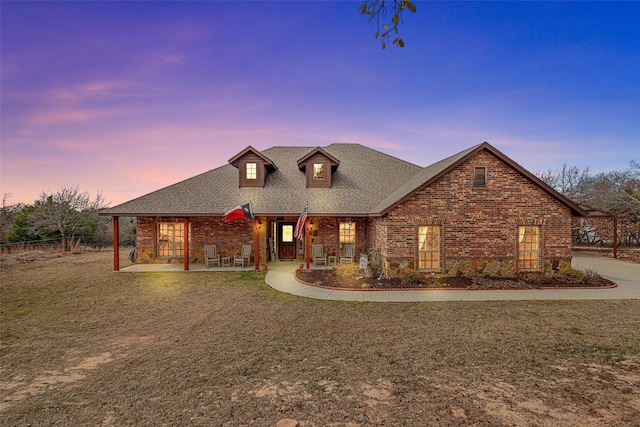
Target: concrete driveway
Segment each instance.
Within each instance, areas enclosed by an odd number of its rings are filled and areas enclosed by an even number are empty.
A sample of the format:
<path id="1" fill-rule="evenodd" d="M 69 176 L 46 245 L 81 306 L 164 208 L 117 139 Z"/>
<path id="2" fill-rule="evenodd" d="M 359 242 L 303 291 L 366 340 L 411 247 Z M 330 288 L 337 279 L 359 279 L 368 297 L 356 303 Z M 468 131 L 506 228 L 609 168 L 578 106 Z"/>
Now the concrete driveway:
<path id="1" fill-rule="evenodd" d="M 640 299 L 640 265 L 602 257 L 585 255 L 574 255 L 573 264 L 574 268 L 583 270 L 588 269 L 594 270 L 602 276 L 619 284 L 616 288 L 591 290 L 585 289 L 527 290 L 453 290 L 449 291 L 431 290 L 416 290 L 406 291 L 400 290 L 382 291 L 334 290 L 305 285 L 296 281 L 294 275 L 295 263 L 284 263 L 274 262 L 269 265 L 269 271 L 265 279 L 268 285 L 280 291 L 301 296 L 317 299 L 349 301 L 392 302 L 447 301 L 488 301 L 511 300 L 565 300 L 608 299 Z"/>
<path id="2" fill-rule="evenodd" d="M 572 262 L 572 267 L 583 271 L 588 269 L 595 271 L 603 277 L 613 281 L 619 286 L 611 290 L 612 294 L 616 295 L 621 299 L 640 299 L 640 264 L 594 255 L 579 254 L 574 254 Z M 615 298 L 606 298 L 610 300 Z"/>

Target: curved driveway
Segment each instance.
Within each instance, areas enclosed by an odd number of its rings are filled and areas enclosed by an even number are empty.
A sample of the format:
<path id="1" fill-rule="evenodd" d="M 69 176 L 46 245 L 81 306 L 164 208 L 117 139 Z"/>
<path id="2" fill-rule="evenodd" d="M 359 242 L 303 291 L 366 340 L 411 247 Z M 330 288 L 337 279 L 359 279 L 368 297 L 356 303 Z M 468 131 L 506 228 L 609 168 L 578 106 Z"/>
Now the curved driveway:
<path id="1" fill-rule="evenodd" d="M 392 302 L 448 301 L 537 300 L 617 299 L 640 299 L 640 264 L 636 264 L 597 256 L 575 254 L 572 263 L 574 268 L 584 270 L 588 269 L 596 271 L 600 275 L 617 283 L 617 288 L 592 290 L 584 289 L 528 290 L 406 290 L 380 291 L 332 290 L 301 284 L 294 279 L 294 270 L 298 264 L 287 262 L 273 262 L 269 264 L 269 270 L 265 279 L 268 285 L 279 291 L 310 298 L 330 300 L 353 301 Z"/>

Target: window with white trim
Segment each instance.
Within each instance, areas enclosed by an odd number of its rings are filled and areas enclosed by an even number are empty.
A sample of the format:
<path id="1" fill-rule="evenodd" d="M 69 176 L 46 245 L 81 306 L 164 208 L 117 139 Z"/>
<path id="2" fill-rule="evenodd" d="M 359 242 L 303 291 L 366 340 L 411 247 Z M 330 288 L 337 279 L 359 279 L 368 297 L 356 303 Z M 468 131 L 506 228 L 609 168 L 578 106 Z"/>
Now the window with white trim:
<path id="1" fill-rule="evenodd" d="M 429 226 L 420 226 L 418 229 L 418 269 L 435 271 L 440 270 L 440 225 L 431 225 Z"/>
<path id="2" fill-rule="evenodd" d="M 518 270 L 538 270 L 540 266 L 540 226 L 518 226 Z"/>
<path id="3" fill-rule="evenodd" d="M 257 179 L 257 164 L 255 163 L 246 163 L 246 179 L 253 179 L 253 180 Z"/>

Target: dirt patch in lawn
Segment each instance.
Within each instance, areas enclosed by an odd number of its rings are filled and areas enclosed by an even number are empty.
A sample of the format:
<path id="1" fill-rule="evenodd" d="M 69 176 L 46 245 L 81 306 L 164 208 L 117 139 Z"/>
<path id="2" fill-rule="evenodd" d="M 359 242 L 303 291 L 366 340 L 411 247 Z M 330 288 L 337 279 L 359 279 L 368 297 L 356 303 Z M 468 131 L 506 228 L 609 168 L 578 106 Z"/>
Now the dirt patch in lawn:
<path id="1" fill-rule="evenodd" d="M 634 426 L 640 417 L 640 305 L 638 300 L 451 302 L 377 304 L 316 300 L 277 292 L 265 284 L 263 272 L 214 272 L 112 273 L 112 251 L 50 257 L 40 256 L 1 265 L 0 272 L 0 426 L 121 425 L 272 426 L 283 417 L 297 419 L 302 427 L 320 426 L 349 427 L 389 425 L 488 426 Z"/>
<path id="2" fill-rule="evenodd" d="M 424 274 L 413 276 L 411 280 L 398 278 L 368 277 L 364 274 L 341 274 L 339 270 L 331 269 L 313 269 L 309 270 L 296 270 L 296 276 L 298 280 L 311 285 L 335 289 L 379 290 L 388 289 L 454 289 L 479 290 L 540 289 L 584 288 L 597 289 L 615 287 L 615 283 L 597 275 L 590 275 L 586 277 L 568 276 L 548 278 L 507 278 L 485 277 L 433 277 Z"/>

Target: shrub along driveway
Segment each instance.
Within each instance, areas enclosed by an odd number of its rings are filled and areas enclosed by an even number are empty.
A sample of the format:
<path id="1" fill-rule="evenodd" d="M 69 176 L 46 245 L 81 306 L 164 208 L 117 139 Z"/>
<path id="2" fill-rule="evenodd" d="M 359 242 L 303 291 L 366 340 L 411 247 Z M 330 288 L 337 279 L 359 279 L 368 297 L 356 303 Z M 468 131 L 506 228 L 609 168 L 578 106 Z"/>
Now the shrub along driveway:
<path id="1" fill-rule="evenodd" d="M 378 304 L 315 300 L 278 292 L 265 285 L 262 272 L 215 272 L 111 273 L 111 253 L 85 253 L 0 267 L 0 367 L 0 425 L 15 426 L 93 425 L 110 426 L 132 425 L 271 426 L 284 417 L 299 419 L 301 426 L 349 427 L 383 425 L 570 426 L 599 425 L 632 426 L 640 417 L 640 300 L 446 302 Z"/>

